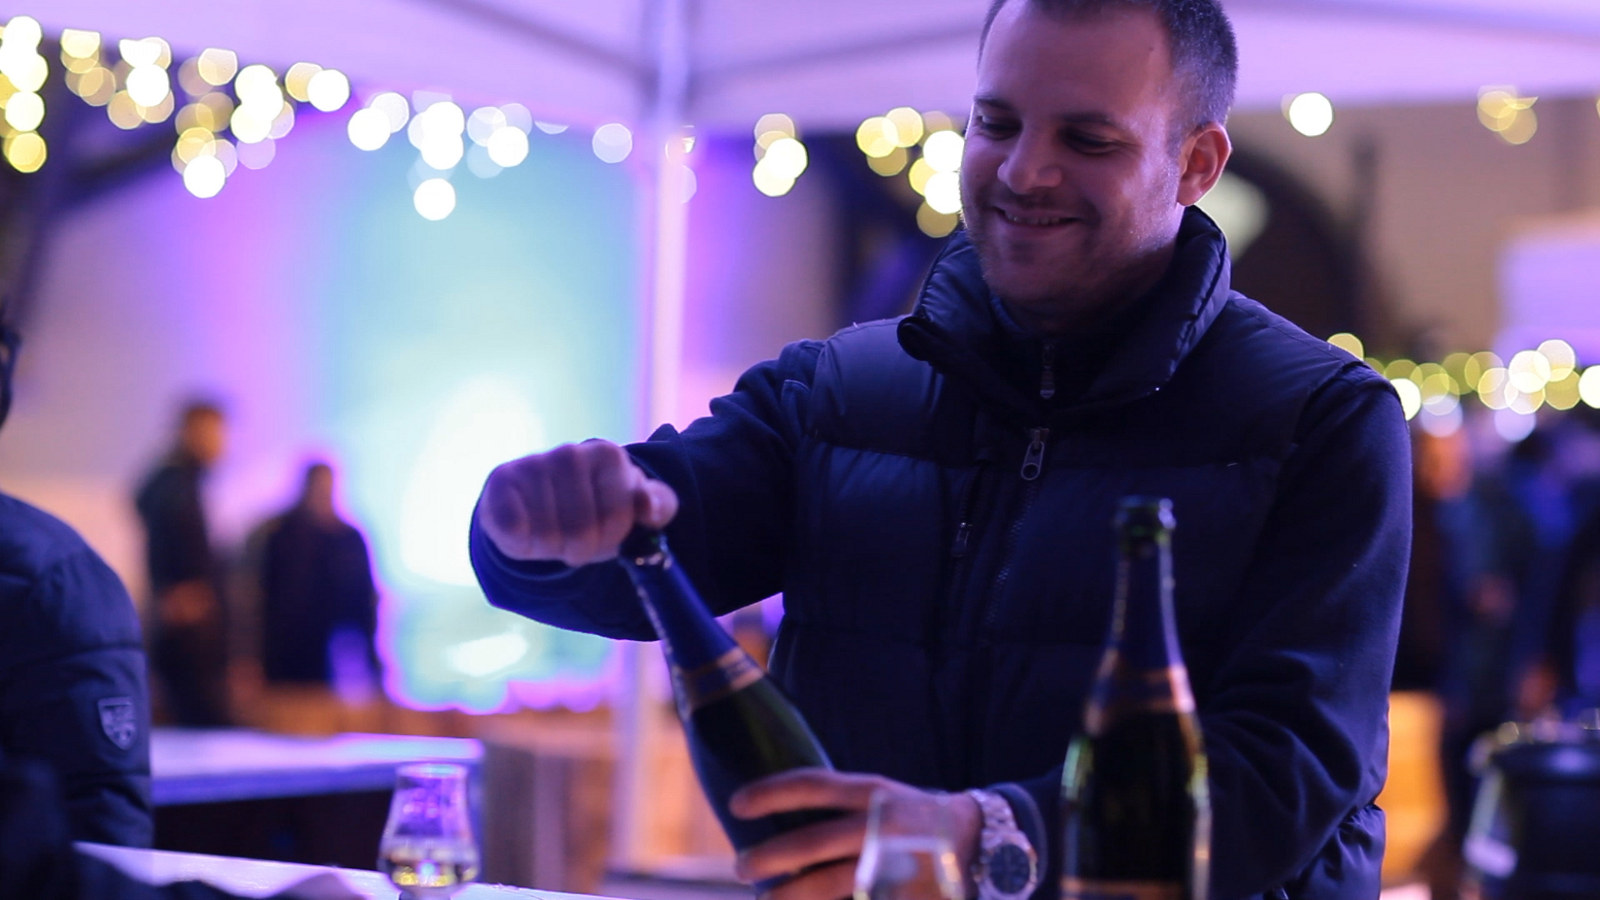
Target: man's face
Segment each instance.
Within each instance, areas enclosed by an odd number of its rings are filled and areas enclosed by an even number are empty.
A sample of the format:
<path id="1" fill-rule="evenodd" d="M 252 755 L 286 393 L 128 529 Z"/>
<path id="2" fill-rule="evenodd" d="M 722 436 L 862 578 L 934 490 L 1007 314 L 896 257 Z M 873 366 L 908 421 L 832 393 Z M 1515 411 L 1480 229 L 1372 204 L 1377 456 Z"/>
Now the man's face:
<path id="1" fill-rule="evenodd" d="M 1169 261 L 1182 210 L 1178 195 L 1180 148 L 1173 139 L 1179 95 L 1165 33 L 1153 12 L 1117 9 L 1099 15 L 1058 20 L 1034 10 L 1028 0 L 1011 0 L 998 14 L 980 56 L 974 102 L 961 171 L 964 217 L 990 287 L 1024 325 L 1054 333 L 1092 321 L 1156 283 Z"/>
<path id="2" fill-rule="evenodd" d="M 202 465 L 208 466 L 220 459 L 224 452 L 226 443 L 226 423 L 220 415 L 205 414 L 195 416 L 184 423 L 180 441 L 185 449 Z"/>

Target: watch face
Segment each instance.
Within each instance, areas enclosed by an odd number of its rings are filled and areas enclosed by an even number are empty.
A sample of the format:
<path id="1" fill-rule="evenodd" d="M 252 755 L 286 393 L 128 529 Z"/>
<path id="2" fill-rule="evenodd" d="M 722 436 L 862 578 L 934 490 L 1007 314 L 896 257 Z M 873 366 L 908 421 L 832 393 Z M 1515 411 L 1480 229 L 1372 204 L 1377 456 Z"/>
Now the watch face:
<path id="1" fill-rule="evenodd" d="M 1033 865 L 1027 854 L 1019 845 L 1008 843 L 995 848 L 988 857 L 986 863 L 986 877 L 990 884 L 999 892 L 1006 895 L 1018 895 L 1027 887 L 1033 875 Z"/>

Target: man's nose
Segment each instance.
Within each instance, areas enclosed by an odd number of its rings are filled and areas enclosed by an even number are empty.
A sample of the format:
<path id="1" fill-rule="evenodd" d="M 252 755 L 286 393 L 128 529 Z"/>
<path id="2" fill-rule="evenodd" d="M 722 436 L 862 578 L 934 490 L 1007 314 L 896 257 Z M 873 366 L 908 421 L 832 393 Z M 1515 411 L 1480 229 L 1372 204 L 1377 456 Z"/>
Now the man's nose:
<path id="1" fill-rule="evenodd" d="M 1064 178 L 1059 158 L 1048 140 L 1023 135 L 1018 137 L 999 169 L 999 178 L 1014 193 L 1023 194 L 1059 186 Z"/>

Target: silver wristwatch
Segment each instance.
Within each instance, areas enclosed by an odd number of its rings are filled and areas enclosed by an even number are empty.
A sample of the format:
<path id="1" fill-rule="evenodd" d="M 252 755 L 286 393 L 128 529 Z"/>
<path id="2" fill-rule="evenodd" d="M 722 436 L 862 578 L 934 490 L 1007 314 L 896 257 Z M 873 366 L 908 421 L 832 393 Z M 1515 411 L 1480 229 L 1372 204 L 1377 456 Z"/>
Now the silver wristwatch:
<path id="1" fill-rule="evenodd" d="M 982 814 L 982 826 L 977 857 L 973 864 L 973 877 L 978 889 L 978 900 L 1025 900 L 1039 884 L 1038 857 L 1026 835 L 1018 828 L 1009 802 L 996 792 L 979 789 L 971 789 L 965 792 L 977 803 Z"/>

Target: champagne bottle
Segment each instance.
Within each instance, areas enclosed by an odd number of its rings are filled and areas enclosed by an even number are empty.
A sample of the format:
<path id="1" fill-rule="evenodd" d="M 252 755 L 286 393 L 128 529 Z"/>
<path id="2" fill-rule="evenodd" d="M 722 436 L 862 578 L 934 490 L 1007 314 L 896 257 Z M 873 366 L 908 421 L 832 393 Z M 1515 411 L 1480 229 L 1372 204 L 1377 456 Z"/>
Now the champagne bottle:
<path id="1" fill-rule="evenodd" d="M 619 554 L 661 642 L 670 670 L 676 707 L 684 729 L 693 767 L 716 816 L 734 847 L 742 851 L 780 833 L 829 817 L 826 813 L 782 813 L 755 819 L 738 819 L 728 812 L 728 799 L 740 786 L 794 767 L 832 767 L 824 750 L 798 711 L 762 667 L 743 650 L 713 618 L 673 558 L 661 533 L 637 527 L 622 543 Z"/>
<path id="2" fill-rule="evenodd" d="M 1065 900 L 1205 900 L 1208 892 L 1211 818 L 1206 763 L 1194 700 L 1178 644 L 1174 616 L 1170 545 L 1174 524 L 1170 500 L 1130 496 L 1122 501 L 1115 520 L 1118 539 L 1117 587 L 1110 635 L 1087 705 L 1083 729 L 1070 744 L 1063 773 L 1062 814 L 1064 830 L 1061 896 Z"/>

